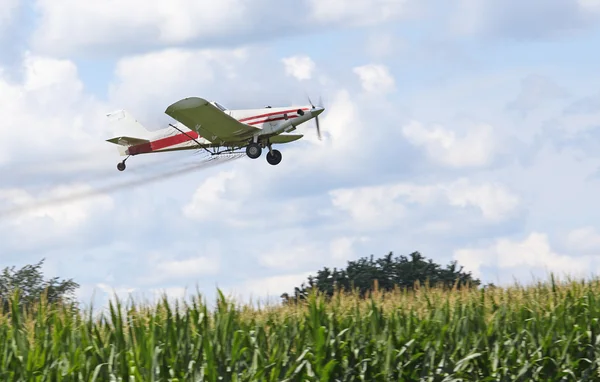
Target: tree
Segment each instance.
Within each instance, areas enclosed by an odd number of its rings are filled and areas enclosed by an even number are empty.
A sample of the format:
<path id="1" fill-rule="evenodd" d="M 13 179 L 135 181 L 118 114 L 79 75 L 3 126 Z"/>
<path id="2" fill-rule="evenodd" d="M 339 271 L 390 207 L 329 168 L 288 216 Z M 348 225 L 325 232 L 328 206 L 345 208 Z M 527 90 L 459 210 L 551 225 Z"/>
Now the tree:
<path id="1" fill-rule="evenodd" d="M 0 276 L 0 299 L 4 312 L 8 309 L 9 303 L 16 291 L 19 290 L 19 303 L 24 306 L 41 301 L 43 295 L 48 303 L 64 302 L 69 303 L 74 300 L 74 292 L 80 286 L 71 279 L 65 280 L 60 280 L 56 277 L 46 280 L 44 280 L 41 268 L 45 259 L 41 259 L 38 263 L 31 265 L 27 265 L 18 270 L 13 267 L 5 267 Z"/>
<path id="2" fill-rule="evenodd" d="M 380 290 L 389 291 L 397 287 L 401 288 L 412 289 L 417 281 L 422 284 L 426 282 L 433 286 L 440 286 L 448 289 L 455 285 L 459 288 L 470 286 L 477 286 L 481 284 L 480 280 L 473 278 L 471 274 L 462 272 L 463 267 L 457 268 L 457 262 L 452 262 L 443 268 L 438 264 L 434 263 L 431 259 L 427 260 L 418 252 L 413 252 L 408 257 L 404 256 L 394 257 L 392 251 L 386 256 L 375 260 L 373 256 L 361 258 L 355 261 L 349 261 L 345 270 L 330 269 L 325 267 L 317 272 L 316 277 L 309 275 L 308 284 L 302 283 L 300 287 L 295 288 L 293 299 L 299 299 L 304 299 L 312 290 L 316 290 L 328 296 L 332 296 L 335 290 L 343 290 L 348 291 L 355 288 L 362 296 L 372 290 L 376 280 Z M 281 297 L 286 303 L 292 299 L 288 294 L 284 293 Z"/>

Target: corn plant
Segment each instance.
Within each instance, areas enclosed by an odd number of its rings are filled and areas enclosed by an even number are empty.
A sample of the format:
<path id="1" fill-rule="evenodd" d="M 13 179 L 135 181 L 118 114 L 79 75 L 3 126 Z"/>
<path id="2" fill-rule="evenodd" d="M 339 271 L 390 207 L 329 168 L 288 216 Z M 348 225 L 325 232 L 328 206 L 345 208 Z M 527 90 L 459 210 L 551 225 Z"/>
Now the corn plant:
<path id="1" fill-rule="evenodd" d="M 237 304 L 219 292 L 215 308 L 210 310 L 200 295 L 173 303 L 163 297 L 157 304 L 123 303 L 116 298 L 97 318 L 90 310 L 82 314 L 60 304 L 40 304 L 34 307 L 19 307 L 16 294 L 6 315 L 0 316 L 0 381 L 370 381 L 599 381 L 600 339 L 600 302 L 597 298 L 600 281 L 569 281 L 561 283 L 552 281 L 525 287 L 517 285 L 508 288 L 446 290 L 425 286 L 385 293 L 376 291 L 364 299 L 355 293 L 336 293 L 331 299 L 313 292 L 307 300 L 294 305 L 274 306 L 259 309 Z"/>

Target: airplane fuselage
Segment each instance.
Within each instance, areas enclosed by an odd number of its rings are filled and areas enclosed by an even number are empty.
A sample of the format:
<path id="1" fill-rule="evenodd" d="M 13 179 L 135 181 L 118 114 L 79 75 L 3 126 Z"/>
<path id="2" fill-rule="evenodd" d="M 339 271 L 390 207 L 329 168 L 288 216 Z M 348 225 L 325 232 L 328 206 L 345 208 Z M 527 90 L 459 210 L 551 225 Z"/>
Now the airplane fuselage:
<path id="1" fill-rule="evenodd" d="M 306 106 L 268 107 L 257 109 L 245 109 L 229 110 L 218 103 L 195 97 L 189 97 L 173 104 L 164 112 L 179 121 L 167 128 L 152 132 L 146 129 L 130 115 L 123 110 L 108 114 L 108 116 L 130 130 L 134 135 L 125 134 L 107 140 L 118 145 L 120 154 L 126 156 L 160 152 L 196 149 L 213 149 L 224 148 L 233 150 L 244 147 L 248 156 L 254 159 L 259 157 L 263 148 L 270 149 L 266 159 L 275 166 L 281 159 L 281 153 L 270 146 L 274 144 L 288 143 L 302 138 L 304 134 L 285 134 L 295 130 L 299 125 L 317 117 L 317 133 L 318 131 L 318 115 L 324 111 L 324 107 Z M 121 172 L 125 169 L 125 159 L 118 167 Z M 213 151 L 213 155 L 221 153 Z"/>
<path id="2" fill-rule="evenodd" d="M 260 129 L 257 133 L 257 140 L 262 136 L 268 136 L 291 132 L 295 130 L 297 126 L 312 119 L 322 112 L 322 108 L 313 109 L 306 106 L 293 106 L 287 107 L 252 109 L 224 110 L 225 113 L 241 122 Z M 151 141 L 146 147 L 139 147 L 143 150 L 137 150 L 131 147 L 128 154 L 136 154 L 145 152 L 170 151 L 179 150 L 194 147 L 197 143 L 211 145 L 211 141 L 201 136 L 196 132 L 189 129 L 180 123 L 174 125 L 185 132 Z M 172 132 L 171 127 L 157 132 L 157 136 L 162 132 L 167 131 Z"/>

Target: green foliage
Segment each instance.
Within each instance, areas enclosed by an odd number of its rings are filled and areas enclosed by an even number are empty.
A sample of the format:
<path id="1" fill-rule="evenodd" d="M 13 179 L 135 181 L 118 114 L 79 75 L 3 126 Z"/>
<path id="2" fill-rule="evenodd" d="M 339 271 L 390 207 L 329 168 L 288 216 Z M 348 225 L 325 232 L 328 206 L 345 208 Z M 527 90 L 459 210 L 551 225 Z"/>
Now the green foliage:
<path id="1" fill-rule="evenodd" d="M 198 295 L 183 304 L 169 303 L 166 298 L 154 306 L 143 306 L 132 301 L 124 307 L 117 299 L 101 317 L 73 314 L 60 305 L 42 303 L 35 313 L 26 312 L 15 303 L 10 317 L 0 316 L 0 380 L 5 381 L 240 381 L 527 381 L 598 380 L 600 359 L 599 303 L 600 281 L 540 284 L 530 287 L 471 289 L 416 288 L 411 291 L 376 292 L 366 299 L 357 295 L 337 294 L 327 299 L 314 293 L 298 304 L 272 307 L 261 310 L 235 305 L 220 294 L 214 311 L 209 310 Z"/>
<path id="2" fill-rule="evenodd" d="M 67 280 L 59 280 L 58 276 L 48 280 L 44 280 L 41 268 L 45 259 L 41 259 L 38 263 L 31 265 L 27 265 L 17 270 L 13 267 L 5 267 L 0 276 L 0 300 L 2 303 L 2 311 L 7 312 L 10 299 L 18 289 L 19 293 L 19 299 L 18 303 L 25 306 L 29 306 L 39 301 L 43 298 L 51 303 L 62 302 L 73 302 L 74 292 L 80 286 L 71 279 Z"/>
<path id="3" fill-rule="evenodd" d="M 443 268 L 438 264 L 434 263 L 431 259 L 427 260 L 418 252 L 411 253 L 409 257 L 403 256 L 394 257 L 391 251 L 387 256 L 374 260 L 373 255 L 369 258 L 363 257 L 356 261 L 349 261 L 346 269 L 342 270 L 333 269 L 333 271 L 326 267 L 318 271 L 316 277 L 308 276 L 308 286 L 304 283 L 295 289 L 293 298 L 286 293 L 281 296 L 285 303 L 304 299 L 313 290 L 317 290 L 331 297 L 337 289 L 346 291 L 357 290 L 363 296 L 374 289 L 374 285 L 387 292 L 396 288 L 412 289 L 416 283 L 424 284 L 425 283 L 446 288 L 461 288 L 469 286 L 473 287 L 481 284 L 480 280 L 473 278 L 471 274 L 462 272 L 463 268 L 457 269 L 457 262 L 452 262 Z"/>

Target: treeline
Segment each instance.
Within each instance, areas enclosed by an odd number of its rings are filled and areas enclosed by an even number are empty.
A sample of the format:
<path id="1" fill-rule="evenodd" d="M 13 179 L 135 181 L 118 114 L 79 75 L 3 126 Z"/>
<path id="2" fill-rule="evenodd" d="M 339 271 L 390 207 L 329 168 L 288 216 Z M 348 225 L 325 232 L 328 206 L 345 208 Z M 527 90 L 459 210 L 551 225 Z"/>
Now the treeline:
<path id="1" fill-rule="evenodd" d="M 281 297 L 284 303 L 290 303 L 294 301 L 304 300 L 314 289 L 327 296 L 332 296 L 335 291 L 356 291 L 363 297 L 374 289 L 375 285 L 379 290 L 390 291 L 397 288 L 412 290 L 416 283 L 423 284 L 444 288 L 454 288 L 477 287 L 481 285 L 481 280 L 472 277 L 471 272 L 463 272 L 463 267 L 459 267 L 456 261 L 450 263 L 444 267 L 430 259 L 426 259 L 420 252 L 416 251 L 407 256 L 400 256 L 394 257 L 392 252 L 382 258 L 374 259 L 373 255 L 353 261 L 349 261 L 345 269 L 332 269 L 325 267 L 317 272 L 316 276 L 309 276 L 308 281 L 295 288 L 292 296 L 285 292 Z"/>
<path id="2" fill-rule="evenodd" d="M 345 269 L 330 268 L 326 267 L 318 271 L 315 276 L 309 276 L 307 281 L 295 288 L 293 294 L 283 293 L 281 297 L 284 304 L 305 299 L 313 291 L 318 291 L 326 296 L 332 296 L 335 291 L 356 291 L 363 297 L 373 290 L 375 284 L 379 290 L 390 291 L 396 288 L 405 289 L 412 289 L 416 283 L 447 288 L 479 287 L 482 281 L 473 277 L 470 272 L 463 272 L 463 267 L 459 267 L 456 262 L 451 262 L 444 267 L 423 256 L 420 252 L 416 251 L 407 256 L 394 256 L 392 252 L 376 260 L 373 255 L 348 262 Z M 28 305 L 43 298 L 46 302 L 55 303 L 59 302 L 71 304 L 75 302 L 75 292 L 80 285 L 72 279 L 60 279 L 56 277 L 46 280 L 41 269 L 45 258 L 36 263 L 17 269 L 13 266 L 4 268 L 0 276 L 0 297 L 3 313 L 9 309 L 9 303 L 17 289 L 19 293 L 19 301 L 21 305 Z"/>
<path id="3" fill-rule="evenodd" d="M 45 279 L 41 268 L 45 260 L 44 258 L 35 264 L 26 265 L 19 269 L 14 266 L 4 268 L 0 276 L 0 301 L 2 305 L 2 313 L 7 313 L 10 309 L 10 302 L 14 300 L 15 293 L 19 293 L 17 301 L 20 306 L 25 307 L 33 305 L 42 300 L 52 304 L 59 303 L 63 303 L 71 305 L 75 302 L 75 292 L 80 285 L 71 279 L 61 279 L 57 277 Z"/>

